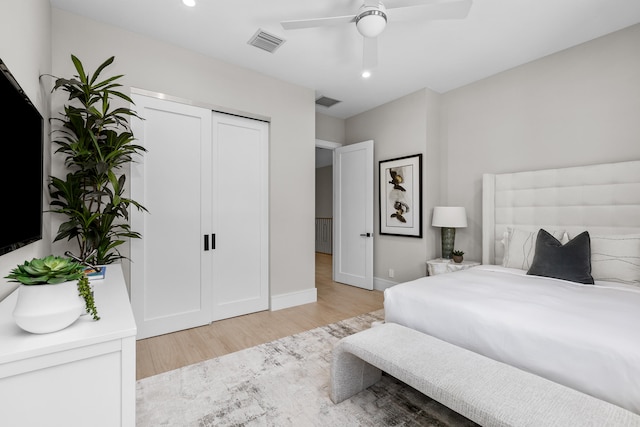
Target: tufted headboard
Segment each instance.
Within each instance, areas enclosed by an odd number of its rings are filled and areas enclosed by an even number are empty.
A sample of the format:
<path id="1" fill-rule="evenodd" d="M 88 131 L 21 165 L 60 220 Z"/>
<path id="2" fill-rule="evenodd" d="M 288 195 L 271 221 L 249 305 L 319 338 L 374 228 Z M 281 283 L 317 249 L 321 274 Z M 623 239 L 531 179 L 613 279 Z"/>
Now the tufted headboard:
<path id="1" fill-rule="evenodd" d="M 483 264 L 501 264 L 503 255 L 502 237 L 508 226 L 531 230 L 561 228 L 574 236 L 583 231 L 600 234 L 619 234 L 640 233 L 640 160 L 623 162 L 513 173 L 483 175 L 483 253 L 482 258 Z"/>

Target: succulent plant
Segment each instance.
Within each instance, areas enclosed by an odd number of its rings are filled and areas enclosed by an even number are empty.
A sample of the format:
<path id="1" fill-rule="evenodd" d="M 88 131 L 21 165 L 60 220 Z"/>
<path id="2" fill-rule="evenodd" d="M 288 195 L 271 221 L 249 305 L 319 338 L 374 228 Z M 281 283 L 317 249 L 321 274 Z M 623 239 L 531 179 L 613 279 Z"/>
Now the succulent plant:
<path id="1" fill-rule="evenodd" d="M 12 270 L 9 275 L 5 276 L 11 282 L 16 282 L 26 285 L 53 285 L 69 281 L 78 280 L 78 293 L 84 299 L 87 312 L 91 314 L 94 320 L 99 320 L 96 309 L 92 291 L 90 287 L 88 278 L 85 274 L 86 266 L 72 259 L 50 255 L 43 258 L 34 258 L 30 261 L 26 261 Z"/>
<path id="2" fill-rule="evenodd" d="M 7 277 L 10 281 L 17 282 L 27 285 L 56 284 L 74 280 L 79 280 L 84 274 L 85 266 L 71 259 L 50 255 L 43 258 L 35 258 L 30 261 L 26 261 L 12 270 Z"/>
<path id="3" fill-rule="evenodd" d="M 452 253 L 452 255 L 457 256 L 462 256 L 464 255 L 464 251 L 458 250 L 453 250 Z"/>

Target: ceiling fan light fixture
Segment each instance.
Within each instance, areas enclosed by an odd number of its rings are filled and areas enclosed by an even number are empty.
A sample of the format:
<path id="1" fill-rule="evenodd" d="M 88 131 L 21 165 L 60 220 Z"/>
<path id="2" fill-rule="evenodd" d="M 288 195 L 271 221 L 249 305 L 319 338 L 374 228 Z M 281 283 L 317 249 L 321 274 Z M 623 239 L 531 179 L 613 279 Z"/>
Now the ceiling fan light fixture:
<path id="1" fill-rule="evenodd" d="M 382 6 L 374 8 L 367 8 L 356 17 L 356 26 L 360 34 L 365 37 L 376 37 L 381 34 L 385 27 L 387 22 L 387 16 Z"/>

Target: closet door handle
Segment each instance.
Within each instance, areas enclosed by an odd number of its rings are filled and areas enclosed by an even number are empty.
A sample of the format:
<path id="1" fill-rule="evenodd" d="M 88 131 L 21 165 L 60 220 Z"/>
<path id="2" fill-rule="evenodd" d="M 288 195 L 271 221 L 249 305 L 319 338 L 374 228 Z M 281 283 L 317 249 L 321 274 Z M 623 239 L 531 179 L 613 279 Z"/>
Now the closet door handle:
<path id="1" fill-rule="evenodd" d="M 206 234 L 204 236 L 204 251 L 208 251 L 209 249 L 209 236 L 210 235 Z"/>
<path id="2" fill-rule="evenodd" d="M 212 250 L 216 249 L 216 236 L 215 234 L 211 234 L 211 248 Z"/>

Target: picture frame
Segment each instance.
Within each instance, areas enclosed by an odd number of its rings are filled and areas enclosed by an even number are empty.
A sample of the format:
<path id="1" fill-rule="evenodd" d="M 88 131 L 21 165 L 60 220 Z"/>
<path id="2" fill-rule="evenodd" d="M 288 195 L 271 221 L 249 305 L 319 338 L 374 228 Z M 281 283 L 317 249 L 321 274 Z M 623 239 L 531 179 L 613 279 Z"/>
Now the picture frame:
<path id="1" fill-rule="evenodd" d="M 393 159 L 379 161 L 379 211 L 380 235 L 389 235 L 422 238 L 422 153 Z"/>

